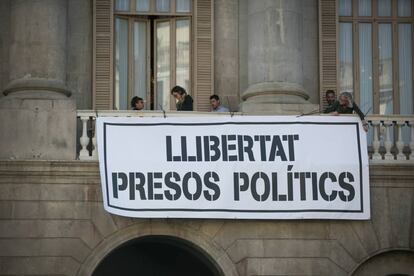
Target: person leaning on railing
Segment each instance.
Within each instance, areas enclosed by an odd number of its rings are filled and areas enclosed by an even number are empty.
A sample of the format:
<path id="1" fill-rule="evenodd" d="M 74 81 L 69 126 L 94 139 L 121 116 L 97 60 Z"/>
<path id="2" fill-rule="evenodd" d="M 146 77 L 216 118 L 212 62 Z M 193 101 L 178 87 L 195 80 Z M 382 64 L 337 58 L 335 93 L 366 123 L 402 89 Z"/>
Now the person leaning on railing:
<path id="1" fill-rule="evenodd" d="M 334 115 L 345 114 L 352 114 L 355 112 L 360 118 L 362 122 L 364 130 L 368 132 L 368 124 L 365 120 L 365 116 L 358 106 L 353 100 L 352 95 L 350 92 L 342 92 L 339 96 L 339 97 L 338 101 L 335 101 L 332 105 L 330 114 Z"/>
<path id="2" fill-rule="evenodd" d="M 171 93 L 176 100 L 176 110 L 179 111 L 193 111 L 193 100 L 191 96 L 187 94 L 186 90 L 182 87 L 180 86 L 176 86 L 171 89 Z"/>

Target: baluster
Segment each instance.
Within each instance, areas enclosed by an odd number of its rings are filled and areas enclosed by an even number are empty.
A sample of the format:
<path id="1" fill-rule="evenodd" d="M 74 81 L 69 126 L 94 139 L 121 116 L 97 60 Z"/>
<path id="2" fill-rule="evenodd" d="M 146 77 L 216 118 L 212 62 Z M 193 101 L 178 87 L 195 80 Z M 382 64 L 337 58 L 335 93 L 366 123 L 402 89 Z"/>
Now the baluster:
<path id="1" fill-rule="evenodd" d="M 97 153 L 96 136 L 96 118 L 94 117 L 92 117 L 92 159 L 97 160 L 98 158 Z"/>
<path id="2" fill-rule="evenodd" d="M 374 131 L 373 136 L 373 140 L 372 145 L 373 149 L 372 160 L 382 160 L 382 157 L 380 153 L 379 154 L 380 142 L 378 138 L 378 129 L 380 125 L 380 122 L 378 121 L 372 121 L 371 123 Z"/>
<path id="3" fill-rule="evenodd" d="M 409 121 L 409 123 L 407 124 L 411 129 L 411 134 L 409 146 L 410 150 L 409 160 L 414 161 L 414 121 Z"/>
<path id="4" fill-rule="evenodd" d="M 405 122 L 406 121 L 397 121 L 396 124 L 398 136 L 396 143 L 396 145 L 398 152 L 396 158 L 397 156 L 397 160 L 406 160 L 406 157 L 404 153 L 403 154 L 404 143 L 402 137 L 402 127 L 404 126 Z"/>
<path id="5" fill-rule="evenodd" d="M 87 132 L 87 123 L 89 119 L 89 117 L 87 116 L 81 116 L 80 118 L 82 122 L 82 136 L 80 137 L 80 141 L 81 149 L 79 155 L 79 159 L 81 160 L 88 159 L 89 157 L 89 153 L 87 149 L 87 146 L 89 142 L 89 138 Z"/>
<path id="6" fill-rule="evenodd" d="M 391 121 L 384 121 L 383 126 L 384 124 L 385 130 L 385 136 L 384 145 L 385 149 L 384 160 L 394 160 L 394 157 L 392 153 L 391 152 L 392 142 L 390 136 L 390 130 L 393 125 L 393 122 Z"/>

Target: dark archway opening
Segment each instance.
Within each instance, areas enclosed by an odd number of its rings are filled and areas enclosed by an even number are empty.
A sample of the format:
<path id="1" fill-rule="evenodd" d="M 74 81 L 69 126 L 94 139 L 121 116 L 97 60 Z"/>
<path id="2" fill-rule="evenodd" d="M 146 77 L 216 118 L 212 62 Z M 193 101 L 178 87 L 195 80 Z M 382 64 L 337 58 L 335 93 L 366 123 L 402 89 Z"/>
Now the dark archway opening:
<path id="1" fill-rule="evenodd" d="M 194 245 L 186 241 L 175 238 L 163 236 L 149 236 L 129 241 L 115 249 L 111 252 L 102 260 L 94 271 L 92 276 L 107 276 L 112 275 L 133 276 L 184 276 L 188 275 L 211 276 L 219 276 L 223 275 L 218 268 L 209 257 Z"/>

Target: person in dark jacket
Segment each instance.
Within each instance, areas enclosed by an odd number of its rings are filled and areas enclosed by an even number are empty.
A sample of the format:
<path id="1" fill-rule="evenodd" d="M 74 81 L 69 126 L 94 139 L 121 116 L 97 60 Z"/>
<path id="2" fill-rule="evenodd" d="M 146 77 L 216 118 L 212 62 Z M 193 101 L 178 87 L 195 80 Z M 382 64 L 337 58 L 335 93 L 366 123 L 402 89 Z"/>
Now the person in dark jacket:
<path id="1" fill-rule="evenodd" d="M 134 110 L 142 110 L 144 107 L 144 103 L 143 99 L 137 96 L 134 96 L 131 100 L 131 109 Z"/>
<path id="2" fill-rule="evenodd" d="M 176 86 L 171 89 L 171 93 L 176 100 L 176 110 L 179 111 L 193 111 L 193 100 L 191 96 L 187 94 L 185 89 L 180 86 Z"/>
<path id="3" fill-rule="evenodd" d="M 334 102 L 332 107 L 333 111 L 329 114 L 335 115 L 344 114 L 352 114 L 355 112 L 360 118 L 362 122 L 364 130 L 368 132 L 368 124 L 365 120 L 365 116 L 358 106 L 353 100 L 352 98 L 352 94 L 349 92 L 342 92 L 339 97 L 339 100 Z"/>

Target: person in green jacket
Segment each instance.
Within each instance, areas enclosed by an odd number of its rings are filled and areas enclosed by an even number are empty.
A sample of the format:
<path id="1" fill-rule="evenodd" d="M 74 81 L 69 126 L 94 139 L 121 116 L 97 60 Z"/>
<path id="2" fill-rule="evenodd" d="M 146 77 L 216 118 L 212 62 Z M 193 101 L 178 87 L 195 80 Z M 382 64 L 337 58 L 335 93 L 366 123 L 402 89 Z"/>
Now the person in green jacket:
<path id="1" fill-rule="evenodd" d="M 339 100 L 334 102 L 332 106 L 332 111 L 329 113 L 333 115 L 346 114 L 352 114 L 355 112 L 360 118 L 362 122 L 364 130 L 368 132 L 368 124 L 365 120 L 365 116 L 358 106 L 353 100 L 352 95 L 350 92 L 342 92 L 339 96 Z"/>

